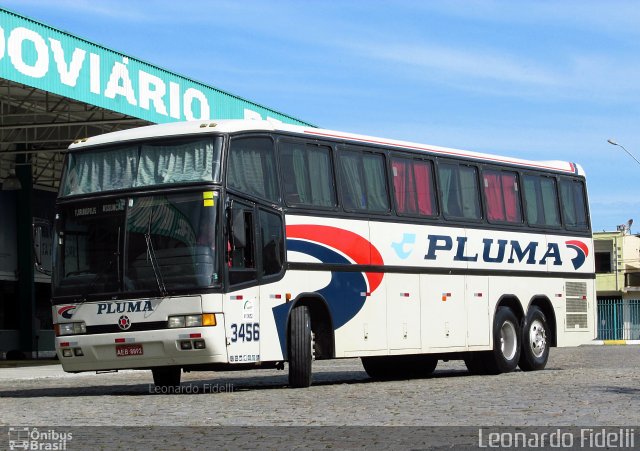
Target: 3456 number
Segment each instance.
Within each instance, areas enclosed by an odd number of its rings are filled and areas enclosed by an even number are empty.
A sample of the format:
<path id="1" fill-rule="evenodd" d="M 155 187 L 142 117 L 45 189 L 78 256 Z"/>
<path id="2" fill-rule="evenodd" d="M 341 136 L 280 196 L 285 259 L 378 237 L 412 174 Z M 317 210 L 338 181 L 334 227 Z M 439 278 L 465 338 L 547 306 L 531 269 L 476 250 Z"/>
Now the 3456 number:
<path id="1" fill-rule="evenodd" d="M 231 341 L 235 343 L 235 342 L 239 341 L 246 342 L 259 341 L 260 334 L 259 331 L 259 323 L 239 323 L 241 324 L 232 323 L 230 327 L 232 335 L 231 336 Z"/>

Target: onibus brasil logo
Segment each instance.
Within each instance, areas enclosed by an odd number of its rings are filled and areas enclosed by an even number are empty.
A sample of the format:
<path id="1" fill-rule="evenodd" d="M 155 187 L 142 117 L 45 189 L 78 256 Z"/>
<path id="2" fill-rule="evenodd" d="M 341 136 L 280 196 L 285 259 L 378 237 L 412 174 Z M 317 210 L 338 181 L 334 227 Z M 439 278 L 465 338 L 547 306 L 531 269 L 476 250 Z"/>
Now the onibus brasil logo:
<path id="1" fill-rule="evenodd" d="M 9 439 L 9 450 L 67 450 L 67 444 L 73 439 L 73 432 L 61 432 L 53 429 L 41 430 L 37 428 L 25 427 L 10 427 L 8 431 Z"/>

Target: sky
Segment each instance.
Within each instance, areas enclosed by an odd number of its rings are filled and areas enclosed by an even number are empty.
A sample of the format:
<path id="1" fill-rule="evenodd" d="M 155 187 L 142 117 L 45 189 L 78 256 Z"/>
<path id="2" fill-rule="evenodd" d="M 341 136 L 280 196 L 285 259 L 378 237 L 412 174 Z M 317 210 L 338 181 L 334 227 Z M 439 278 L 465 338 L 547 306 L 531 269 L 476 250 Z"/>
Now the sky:
<path id="1" fill-rule="evenodd" d="M 565 160 L 581 164 L 586 171 L 593 231 L 611 230 L 633 218 L 632 233 L 640 232 L 640 165 L 620 147 L 607 143 L 612 138 L 640 160 L 640 5 L 635 1 L 560 0 L 556 1 L 396 0 L 244 0 L 240 1 L 192 0 L 2 0 L 2 7 L 101 45 L 266 106 L 324 128 L 535 160 Z"/>

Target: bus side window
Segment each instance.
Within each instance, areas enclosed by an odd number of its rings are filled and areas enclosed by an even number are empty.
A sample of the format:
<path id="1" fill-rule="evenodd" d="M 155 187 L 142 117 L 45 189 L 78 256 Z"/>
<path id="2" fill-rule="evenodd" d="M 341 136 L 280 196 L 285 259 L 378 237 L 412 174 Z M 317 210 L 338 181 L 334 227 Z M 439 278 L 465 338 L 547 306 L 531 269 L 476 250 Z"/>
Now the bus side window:
<path id="1" fill-rule="evenodd" d="M 459 197 L 457 176 L 457 172 L 454 165 L 444 164 L 439 165 L 439 182 L 442 195 L 442 205 L 443 211 L 446 217 L 458 217 L 462 216 L 461 202 Z"/>
<path id="2" fill-rule="evenodd" d="M 516 223 L 521 223 L 522 219 L 518 186 L 517 174 L 513 172 L 494 170 L 483 170 L 483 186 L 487 211 L 487 219 L 490 221 Z"/>
<path id="3" fill-rule="evenodd" d="M 262 248 L 262 276 L 268 276 L 280 273 L 282 269 L 284 261 L 284 236 L 282 219 L 280 215 L 260 209 L 259 212 L 261 248 Z"/>
<path id="4" fill-rule="evenodd" d="M 475 220 L 482 218 L 480 205 L 477 167 L 447 163 L 440 163 L 438 170 L 440 190 L 442 194 L 442 206 L 445 217 L 454 218 L 461 218 Z"/>
<path id="5" fill-rule="evenodd" d="M 278 203 L 280 198 L 278 185 L 273 142 L 270 138 L 262 137 L 232 139 L 229 151 L 228 172 L 227 178 L 229 187 L 250 195 Z"/>
<path id="6" fill-rule="evenodd" d="M 587 220 L 586 207 L 586 200 L 584 186 L 582 182 L 575 180 L 562 179 L 560 182 L 560 194 L 563 214 L 565 225 L 569 228 L 582 229 L 580 230 L 588 229 L 589 225 Z"/>
<path id="7" fill-rule="evenodd" d="M 282 183 L 285 201 L 288 206 L 306 206 L 328 208 L 335 207 L 336 203 L 334 185 L 335 185 L 331 157 L 331 147 L 305 143 L 284 141 L 279 144 L 280 160 L 280 166 L 282 177 Z"/>
<path id="8" fill-rule="evenodd" d="M 342 199 L 344 206 L 347 210 L 365 211 L 375 213 L 387 213 L 390 208 L 384 155 L 356 150 L 342 149 L 339 155 L 339 165 L 342 187 Z"/>
<path id="9" fill-rule="evenodd" d="M 393 180 L 394 195 L 397 212 L 402 215 L 433 216 L 437 215 L 433 171 L 433 165 L 430 161 L 405 158 L 393 156 L 391 160 Z"/>
<path id="10" fill-rule="evenodd" d="M 257 279 L 255 259 L 254 221 L 253 208 L 234 202 L 230 210 L 229 221 L 229 233 L 228 256 L 229 276 L 230 284 L 237 284 Z"/>
<path id="11" fill-rule="evenodd" d="M 523 178 L 524 192 L 527 220 L 530 225 L 558 227 L 560 223 L 559 209 L 558 205 L 556 184 L 553 178 L 542 176 L 525 175 Z"/>

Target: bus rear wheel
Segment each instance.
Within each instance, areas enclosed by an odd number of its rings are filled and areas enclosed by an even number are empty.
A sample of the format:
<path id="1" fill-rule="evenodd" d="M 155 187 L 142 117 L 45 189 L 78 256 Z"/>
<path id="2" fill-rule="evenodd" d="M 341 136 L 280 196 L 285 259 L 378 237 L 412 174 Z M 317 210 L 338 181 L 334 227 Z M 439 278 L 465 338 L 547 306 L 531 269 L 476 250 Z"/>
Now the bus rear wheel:
<path id="1" fill-rule="evenodd" d="M 160 367 L 152 368 L 153 381 L 155 386 L 161 388 L 172 387 L 176 387 L 180 385 L 181 377 L 181 368 L 179 367 L 167 366 L 169 367 Z"/>
<path id="2" fill-rule="evenodd" d="M 523 371 L 541 370 L 545 368 L 549 355 L 549 344 L 547 340 L 548 323 L 544 314 L 538 307 L 534 306 L 529 309 L 522 333 L 522 349 L 519 363 L 518 364 Z"/>
<path id="3" fill-rule="evenodd" d="M 509 307 L 499 307 L 496 312 L 494 319 L 493 332 L 493 350 L 486 353 L 482 363 L 484 373 L 489 374 L 494 374 L 507 373 L 513 371 L 517 366 L 520 359 L 521 347 L 520 343 L 521 337 L 521 329 L 517 317 Z"/>
<path id="4" fill-rule="evenodd" d="M 293 308 L 290 315 L 289 336 L 289 386 L 296 388 L 310 387 L 312 379 L 313 342 L 309 310 L 307 306 L 302 305 Z"/>

